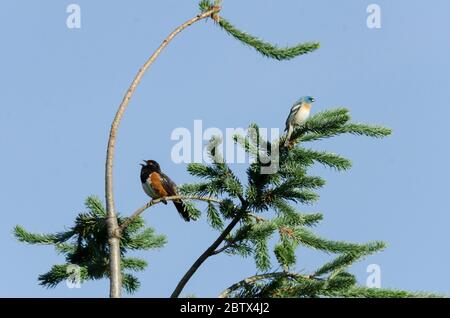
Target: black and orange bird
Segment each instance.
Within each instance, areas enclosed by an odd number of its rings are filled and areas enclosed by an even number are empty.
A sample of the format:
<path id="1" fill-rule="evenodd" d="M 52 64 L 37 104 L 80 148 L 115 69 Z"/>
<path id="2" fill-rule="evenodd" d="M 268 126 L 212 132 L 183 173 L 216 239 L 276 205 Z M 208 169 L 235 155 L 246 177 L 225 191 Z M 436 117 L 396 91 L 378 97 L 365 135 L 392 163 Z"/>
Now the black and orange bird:
<path id="1" fill-rule="evenodd" d="M 160 165 L 156 161 L 152 160 L 144 160 L 145 164 L 141 164 L 142 168 L 141 169 L 140 177 L 143 189 L 146 194 L 153 199 L 163 198 L 169 196 L 175 196 L 179 195 L 176 184 L 171 180 L 168 176 L 161 172 Z M 182 200 L 173 200 L 174 205 L 179 213 L 184 219 L 186 221 L 190 221 L 190 217 L 185 205 Z M 167 201 L 163 199 L 162 202 L 167 205 Z"/>

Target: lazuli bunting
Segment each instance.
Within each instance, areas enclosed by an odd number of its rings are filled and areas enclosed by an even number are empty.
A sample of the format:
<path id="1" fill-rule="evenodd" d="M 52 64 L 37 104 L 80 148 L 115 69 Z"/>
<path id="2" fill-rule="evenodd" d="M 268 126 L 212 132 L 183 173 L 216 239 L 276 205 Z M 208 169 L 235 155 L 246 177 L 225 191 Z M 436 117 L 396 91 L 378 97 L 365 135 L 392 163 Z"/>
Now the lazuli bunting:
<path id="1" fill-rule="evenodd" d="M 311 106 L 315 99 L 310 96 L 304 96 L 295 103 L 294 104 L 291 109 L 288 117 L 286 123 L 285 131 L 287 131 L 287 134 L 285 142 L 285 147 L 289 146 L 291 136 L 293 131 L 295 127 L 305 122 L 310 114 Z"/>

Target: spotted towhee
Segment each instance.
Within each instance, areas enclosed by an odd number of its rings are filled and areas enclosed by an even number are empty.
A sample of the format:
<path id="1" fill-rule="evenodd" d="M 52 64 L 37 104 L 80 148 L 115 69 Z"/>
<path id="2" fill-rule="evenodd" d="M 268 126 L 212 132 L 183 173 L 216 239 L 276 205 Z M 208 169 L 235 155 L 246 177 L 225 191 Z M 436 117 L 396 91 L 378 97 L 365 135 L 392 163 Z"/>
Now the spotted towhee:
<path id="1" fill-rule="evenodd" d="M 161 172 L 160 165 L 156 161 L 152 160 L 144 160 L 145 164 L 141 164 L 142 168 L 141 169 L 140 177 L 143 189 L 144 189 L 145 193 L 153 199 L 163 198 L 169 196 L 178 196 L 177 186 L 168 176 Z M 185 205 L 182 200 L 172 200 L 177 210 L 184 219 L 186 221 L 190 221 L 190 217 Z M 163 204 L 167 204 L 167 200 L 162 200 Z"/>

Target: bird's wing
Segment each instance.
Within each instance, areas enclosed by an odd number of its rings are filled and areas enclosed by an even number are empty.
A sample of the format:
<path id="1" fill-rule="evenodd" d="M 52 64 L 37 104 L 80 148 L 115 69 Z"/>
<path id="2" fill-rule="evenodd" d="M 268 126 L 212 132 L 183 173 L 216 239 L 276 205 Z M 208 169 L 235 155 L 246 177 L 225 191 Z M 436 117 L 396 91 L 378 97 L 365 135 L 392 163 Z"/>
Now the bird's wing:
<path id="1" fill-rule="evenodd" d="M 161 183 L 164 189 L 167 193 L 169 196 L 173 196 L 178 195 L 177 187 L 175 183 L 166 175 L 164 173 L 160 173 L 161 179 Z"/>
<path id="2" fill-rule="evenodd" d="M 300 104 L 296 104 L 294 105 L 293 105 L 288 116 L 286 120 L 285 127 L 285 131 L 288 131 L 289 127 L 290 126 L 292 125 L 294 120 L 295 116 L 299 110 L 301 106 Z"/>

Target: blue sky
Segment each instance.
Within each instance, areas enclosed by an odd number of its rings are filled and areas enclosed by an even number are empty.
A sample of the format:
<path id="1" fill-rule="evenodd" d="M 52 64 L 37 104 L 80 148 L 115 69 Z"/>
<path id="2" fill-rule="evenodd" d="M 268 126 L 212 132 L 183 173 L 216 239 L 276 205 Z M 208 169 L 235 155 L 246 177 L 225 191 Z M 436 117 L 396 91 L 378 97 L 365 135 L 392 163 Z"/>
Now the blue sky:
<path id="1" fill-rule="evenodd" d="M 450 293 L 448 241 L 450 237 L 448 143 L 450 44 L 444 34 L 450 27 L 448 1 L 364 1 L 224 0 L 223 15 L 241 29 L 281 45 L 313 40 L 321 41 L 321 50 L 288 62 L 278 62 L 264 58 L 228 36 L 209 21 L 196 24 L 175 40 L 146 75 L 131 102 L 120 129 L 115 168 L 115 189 L 117 209 L 126 215 L 147 201 L 139 181 L 139 162 L 145 158 L 158 160 L 164 171 L 179 183 L 192 181 L 183 164 L 176 165 L 171 161 L 170 152 L 175 142 L 169 139 L 175 127 L 193 128 L 194 120 L 202 119 L 204 127 L 245 127 L 254 121 L 262 127 L 283 127 L 290 105 L 302 95 L 313 95 L 317 100 L 312 112 L 340 106 L 349 107 L 355 121 L 384 125 L 393 129 L 393 136 L 381 141 L 348 136 L 317 142 L 314 148 L 337 152 L 351 159 L 355 165 L 349 172 L 341 173 L 319 167 L 313 171 L 328 180 L 319 202 L 301 210 L 323 212 L 326 218 L 315 230 L 325 237 L 359 242 L 385 240 L 389 248 L 351 267 L 361 283 L 365 283 L 367 265 L 380 264 L 382 287 Z M 0 297 L 103 297 L 107 295 L 108 281 L 88 282 L 79 289 L 69 289 L 64 284 L 54 289 L 45 289 L 37 284 L 37 276 L 63 260 L 51 247 L 29 246 L 16 242 L 12 235 L 12 226 L 19 224 L 34 232 L 57 232 L 71 225 L 77 213 L 83 211 L 83 201 L 89 194 L 103 196 L 105 151 L 109 127 L 117 107 L 137 70 L 172 29 L 197 13 L 197 1 L 39 1 L 3 0 L 0 15 L 0 36 L 3 42 L 0 54 L 0 85 L 2 92 L 0 111 L 0 192 L 2 216 L 0 239 L 2 251 Z M 144 215 L 147 223 L 169 238 L 165 249 L 139 254 L 149 261 L 148 271 L 138 274 L 143 285 L 135 297 L 167 297 L 189 266 L 217 235 L 204 221 L 185 224 L 170 205 L 155 207 Z M 186 287 L 183 294 L 212 297 L 234 282 L 254 273 L 253 260 L 223 255 L 208 260 Z M 300 248 L 298 270 L 312 269 L 327 260 L 330 256 Z M 82 29 L 67 29 L 66 8 L 71 2 L 81 5 Z M 383 28 L 368 30 L 366 7 L 372 3 L 380 4 Z"/>

